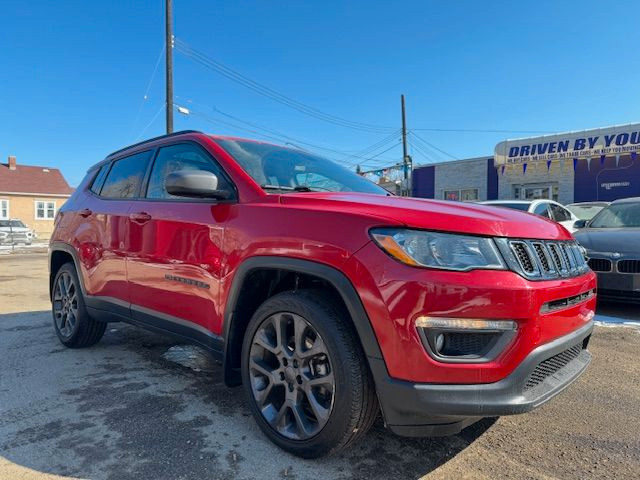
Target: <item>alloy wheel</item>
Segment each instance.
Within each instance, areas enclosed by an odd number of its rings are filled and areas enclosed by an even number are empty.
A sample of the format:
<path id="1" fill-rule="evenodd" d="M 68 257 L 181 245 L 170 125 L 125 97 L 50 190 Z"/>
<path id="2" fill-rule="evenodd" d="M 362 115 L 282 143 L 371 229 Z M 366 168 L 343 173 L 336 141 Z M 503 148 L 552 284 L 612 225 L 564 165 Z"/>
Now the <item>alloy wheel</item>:
<path id="1" fill-rule="evenodd" d="M 248 367 L 253 397 L 263 417 L 275 431 L 287 438 L 297 440 L 306 440 L 318 434 L 329 420 L 333 407 L 335 392 L 335 380 L 326 345 L 316 330 L 301 316 L 286 311 L 272 315 L 264 320 L 255 333 L 250 348 Z"/>
<path id="2" fill-rule="evenodd" d="M 59 332 L 65 338 L 72 337 L 78 317 L 78 293 L 74 282 L 71 276 L 68 272 L 63 272 L 58 276 L 53 293 L 53 302 L 54 318 Z"/>

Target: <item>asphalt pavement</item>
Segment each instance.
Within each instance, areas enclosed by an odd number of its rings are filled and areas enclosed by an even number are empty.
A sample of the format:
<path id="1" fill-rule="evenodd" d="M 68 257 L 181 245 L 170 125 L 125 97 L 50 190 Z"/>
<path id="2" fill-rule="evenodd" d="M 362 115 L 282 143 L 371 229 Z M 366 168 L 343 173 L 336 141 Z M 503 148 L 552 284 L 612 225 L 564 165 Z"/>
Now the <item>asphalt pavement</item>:
<path id="1" fill-rule="evenodd" d="M 585 375 L 550 403 L 529 414 L 483 421 L 450 438 L 408 439 L 394 436 L 379 422 L 363 440 L 342 454 L 321 460 L 302 460 L 280 451 L 263 436 L 252 419 L 240 388 L 229 389 L 223 385 L 221 367 L 197 349 L 176 343 L 173 339 L 119 323 L 110 324 L 103 340 L 91 349 L 71 350 L 62 346 L 54 335 L 47 293 L 46 255 L 26 253 L 0 256 L 0 479 L 86 478 L 91 479 L 242 479 L 265 478 L 305 479 L 504 478 L 640 478 L 640 329 L 635 326 L 596 327 L 590 347 L 595 359 Z M 640 319 L 640 310 L 634 306 L 603 306 L 599 319 L 624 319 L 632 322 Z"/>

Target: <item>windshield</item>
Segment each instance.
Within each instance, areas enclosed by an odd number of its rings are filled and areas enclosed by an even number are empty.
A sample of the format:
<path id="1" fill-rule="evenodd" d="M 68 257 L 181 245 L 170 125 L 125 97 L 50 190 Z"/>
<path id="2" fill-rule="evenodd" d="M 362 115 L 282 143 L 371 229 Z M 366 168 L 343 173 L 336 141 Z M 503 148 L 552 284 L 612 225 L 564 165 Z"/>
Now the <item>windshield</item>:
<path id="1" fill-rule="evenodd" d="M 640 227 L 640 203 L 621 203 L 619 204 L 613 204 L 601 211 L 592 221 L 588 226 L 592 228 L 627 228 Z"/>
<path id="2" fill-rule="evenodd" d="M 1 227 L 10 228 L 8 227 L 15 228 L 26 228 L 22 221 L 18 220 L 1 220 L 0 223 L 0 229 Z"/>
<path id="3" fill-rule="evenodd" d="M 489 205 L 514 209 L 525 211 L 527 211 L 531 204 L 527 203 L 486 203 Z"/>
<path id="4" fill-rule="evenodd" d="M 217 143 L 226 150 L 255 181 L 264 189 L 268 191 L 292 191 L 355 192 L 388 195 L 387 191 L 353 172 L 329 160 L 299 150 L 295 150 L 268 144 L 237 140 L 216 139 Z"/>
<path id="5" fill-rule="evenodd" d="M 595 215 L 601 211 L 606 205 L 568 205 L 566 208 L 570 210 L 574 214 L 581 220 L 589 220 L 595 217 Z"/>

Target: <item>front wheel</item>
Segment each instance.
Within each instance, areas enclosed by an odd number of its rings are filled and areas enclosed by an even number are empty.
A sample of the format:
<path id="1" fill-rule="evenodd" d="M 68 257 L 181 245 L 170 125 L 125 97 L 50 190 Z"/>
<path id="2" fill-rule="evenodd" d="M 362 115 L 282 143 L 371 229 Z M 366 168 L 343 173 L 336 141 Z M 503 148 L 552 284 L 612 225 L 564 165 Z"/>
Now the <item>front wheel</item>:
<path id="1" fill-rule="evenodd" d="M 52 311 L 54 323 L 54 328 L 59 339 L 65 346 L 72 348 L 81 348 L 91 346 L 98 342 L 102 337 L 106 329 L 107 323 L 97 321 L 90 317 L 85 306 L 84 299 L 75 267 L 72 263 L 66 263 L 58 271 L 54 280 L 52 294 Z"/>
<path id="2" fill-rule="evenodd" d="M 341 304 L 325 292 L 313 290 L 281 293 L 265 301 L 254 314 L 247 329 L 242 352 L 242 374 L 244 387 L 252 413 L 263 432 L 275 443 L 286 451 L 305 458 L 316 458 L 341 450 L 367 432 L 378 414 L 378 406 L 372 379 L 360 344 L 347 312 Z"/>

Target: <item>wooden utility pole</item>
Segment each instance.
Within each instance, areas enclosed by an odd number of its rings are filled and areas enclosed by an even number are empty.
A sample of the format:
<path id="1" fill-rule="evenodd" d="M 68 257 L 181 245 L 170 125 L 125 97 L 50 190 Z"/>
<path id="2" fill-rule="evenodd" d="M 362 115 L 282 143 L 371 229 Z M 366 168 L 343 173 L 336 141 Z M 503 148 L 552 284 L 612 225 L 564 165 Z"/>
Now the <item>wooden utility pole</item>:
<path id="1" fill-rule="evenodd" d="M 406 124 L 405 103 L 405 99 L 404 95 L 401 95 L 401 104 L 402 126 L 402 134 L 403 156 L 403 163 L 404 177 L 403 192 L 404 196 L 410 196 L 411 188 L 409 184 L 410 173 L 411 167 L 411 160 L 408 154 L 407 149 L 407 131 Z"/>
<path id="2" fill-rule="evenodd" d="M 173 45 L 174 41 L 173 36 L 173 15 L 172 0 L 165 0 L 166 12 L 165 17 L 166 37 L 165 41 L 166 61 L 165 63 L 166 67 L 166 133 L 169 134 L 173 132 Z"/>

